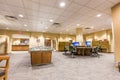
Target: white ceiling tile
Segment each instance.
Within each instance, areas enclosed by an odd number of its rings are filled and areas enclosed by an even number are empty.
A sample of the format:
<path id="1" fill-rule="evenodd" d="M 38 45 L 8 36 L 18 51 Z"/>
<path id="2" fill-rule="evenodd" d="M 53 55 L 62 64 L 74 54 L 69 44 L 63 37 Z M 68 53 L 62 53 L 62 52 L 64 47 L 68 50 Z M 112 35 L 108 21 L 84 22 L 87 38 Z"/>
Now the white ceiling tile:
<path id="1" fill-rule="evenodd" d="M 101 4 L 105 1 L 107 0 L 91 0 L 90 2 L 85 5 L 91 8 L 95 8 L 103 5 Z"/>
<path id="2" fill-rule="evenodd" d="M 28 9 L 39 10 L 40 4 L 40 3 L 35 2 L 28 0 L 23 0 L 25 8 Z"/>
<path id="3" fill-rule="evenodd" d="M 56 0 L 40 0 L 40 4 L 42 4 L 48 6 L 54 6 L 56 2 Z"/>
<path id="4" fill-rule="evenodd" d="M 8 5 L 12 5 L 18 7 L 24 7 L 23 2 L 22 4 L 22 0 L 6 0 L 6 1 Z"/>
<path id="5" fill-rule="evenodd" d="M 82 5 L 84 5 L 91 1 L 92 0 L 72 0 L 76 3 Z"/>

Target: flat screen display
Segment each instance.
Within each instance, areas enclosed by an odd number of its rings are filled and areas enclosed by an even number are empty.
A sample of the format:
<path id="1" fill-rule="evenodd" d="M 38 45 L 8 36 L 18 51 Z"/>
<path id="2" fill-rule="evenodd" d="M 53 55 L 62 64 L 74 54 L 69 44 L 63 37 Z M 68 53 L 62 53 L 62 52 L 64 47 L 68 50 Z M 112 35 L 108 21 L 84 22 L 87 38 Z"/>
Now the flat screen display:
<path id="1" fill-rule="evenodd" d="M 73 42 L 74 47 L 75 46 L 79 46 L 79 42 Z"/>
<path id="2" fill-rule="evenodd" d="M 86 41 L 86 46 L 91 46 L 91 41 Z"/>

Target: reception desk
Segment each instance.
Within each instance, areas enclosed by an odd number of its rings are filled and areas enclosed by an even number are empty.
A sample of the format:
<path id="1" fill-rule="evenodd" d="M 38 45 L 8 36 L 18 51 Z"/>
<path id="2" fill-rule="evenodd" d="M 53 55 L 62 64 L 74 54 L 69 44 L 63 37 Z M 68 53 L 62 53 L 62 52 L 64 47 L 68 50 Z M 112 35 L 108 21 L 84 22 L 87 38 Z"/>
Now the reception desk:
<path id="1" fill-rule="evenodd" d="M 29 45 L 12 45 L 12 51 L 28 51 L 29 49 Z"/>
<path id="2" fill-rule="evenodd" d="M 79 55 L 85 56 L 85 55 L 89 56 L 92 55 L 92 47 L 76 47 L 76 53 Z"/>
<path id="3" fill-rule="evenodd" d="M 32 50 L 30 51 L 31 59 L 31 65 L 38 65 L 47 64 L 51 63 L 52 51 L 53 50 L 48 49 L 50 50 L 46 49 L 48 50 L 42 49 L 38 49 L 36 50 Z"/>

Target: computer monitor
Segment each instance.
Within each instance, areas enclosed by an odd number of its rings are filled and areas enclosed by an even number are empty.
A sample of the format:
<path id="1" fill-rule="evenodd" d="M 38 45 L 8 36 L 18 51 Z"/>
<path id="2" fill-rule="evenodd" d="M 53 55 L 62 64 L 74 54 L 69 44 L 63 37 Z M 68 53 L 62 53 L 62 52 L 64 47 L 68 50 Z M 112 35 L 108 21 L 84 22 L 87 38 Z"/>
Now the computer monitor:
<path id="1" fill-rule="evenodd" d="M 86 46 L 91 46 L 91 41 L 86 41 Z"/>
<path id="2" fill-rule="evenodd" d="M 74 47 L 75 46 L 79 46 L 79 42 L 73 42 Z"/>

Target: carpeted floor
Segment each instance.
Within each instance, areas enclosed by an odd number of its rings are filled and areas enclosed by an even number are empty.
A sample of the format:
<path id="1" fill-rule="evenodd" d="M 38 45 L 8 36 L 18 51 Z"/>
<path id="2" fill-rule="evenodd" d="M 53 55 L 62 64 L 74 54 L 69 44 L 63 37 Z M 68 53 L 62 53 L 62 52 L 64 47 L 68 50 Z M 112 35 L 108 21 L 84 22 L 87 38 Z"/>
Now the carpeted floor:
<path id="1" fill-rule="evenodd" d="M 101 58 L 96 57 L 84 56 L 76 56 L 75 58 L 71 58 L 71 56 L 68 56 L 64 55 L 60 52 L 53 52 L 52 57 L 52 63 L 47 65 L 37 66 L 32 67 L 30 63 L 30 57 L 29 53 L 17 53 L 11 54 L 10 66 L 9 71 L 9 80 L 120 80 L 120 74 L 116 68 L 114 66 L 114 58 L 113 54 L 104 54 L 103 52 L 102 56 L 99 57 Z"/>

